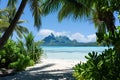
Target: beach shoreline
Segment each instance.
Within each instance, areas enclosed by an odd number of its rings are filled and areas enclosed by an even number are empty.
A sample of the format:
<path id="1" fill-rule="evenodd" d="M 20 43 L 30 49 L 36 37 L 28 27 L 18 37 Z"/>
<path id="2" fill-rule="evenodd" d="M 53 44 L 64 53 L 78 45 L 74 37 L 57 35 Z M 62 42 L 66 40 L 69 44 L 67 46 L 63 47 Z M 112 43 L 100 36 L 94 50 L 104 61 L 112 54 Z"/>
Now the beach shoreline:
<path id="1" fill-rule="evenodd" d="M 81 62 L 77 60 L 73 60 L 59 59 L 41 59 L 41 62 L 37 64 L 36 64 L 33 66 L 27 67 L 25 71 L 19 72 L 17 74 L 10 76 L 12 75 L 4 77 L 0 77 L 0 80 L 74 80 L 73 76 L 72 78 L 73 69 L 72 68 L 77 64 Z"/>

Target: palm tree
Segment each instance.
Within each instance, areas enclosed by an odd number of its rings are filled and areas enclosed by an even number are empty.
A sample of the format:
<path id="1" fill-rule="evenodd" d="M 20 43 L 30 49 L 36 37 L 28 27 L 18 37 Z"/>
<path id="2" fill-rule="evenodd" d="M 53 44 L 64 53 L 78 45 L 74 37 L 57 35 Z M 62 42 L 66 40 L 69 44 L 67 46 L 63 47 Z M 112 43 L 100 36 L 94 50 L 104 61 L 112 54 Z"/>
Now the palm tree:
<path id="1" fill-rule="evenodd" d="M 28 2 L 30 5 L 30 6 L 32 13 L 34 17 L 34 24 L 39 30 L 41 23 L 41 17 L 40 19 L 41 15 L 41 9 L 40 8 L 41 4 L 41 0 L 22 0 L 18 9 L 16 13 L 9 26 L 2 36 L 0 40 L 0 48 L 2 48 L 6 42 L 7 41 L 14 30 L 17 23 L 22 14 L 24 9 Z M 8 3 L 8 7 L 14 7 L 15 3 L 19 0 L 9 0 Z"/>
<path id="2" fill-rule="evenodd" d="M 31 32 L 26 35 L 24 35 L 24 43 L 22 40 L 18 39 L 18 43 L 20 48 L 21 48 L 21 53 L 26 54 L 24 55 L 29 55 L 32 60 L 34 60 L 35 63 L 38 62 L 43 53 L 42 48 L 41 50 L 40 46 L 42 42 L 40 41 L 35 42 L 34 39 L 34 37 L 32 33 Z"/>
<path id="3" fill-rule="evenodd" d="M 47 14 L 54 11 L 59 10 L 58 17 L 59 21 L 60 21 L 67 17 L 71 17 L 75 19 L 84 18 L 90 19 L 90 17 L 93 21 L 95 25 L 96 27 L 97 25 L 98 31 L 102 31 L 99 29 L 104 29 L 103 31 L 105 32 L 106 30 L 114 32 L 115 28 L 116 30 L 115 26 L 114 22 L 115 22 L 114 12 L 117 11 L 118 13 L 120 9 L 119 7 L 120 3 L 118 3 L 120 0 L 119 1 L 117 0 L 90 0 L 92 1 L 84 0 L 46 0 L 44 4 L 44 12 Z"/>
<path id="4" fill-rule="evenodd" d="M 9 9 L 11 8 L 7 8 L 3 10 L 1 10 L 0 15 L 1 13 L 0 20 L 1 20 L 0 25 L 0 31 L 3 32 L 7 29 L 10 24 L 11 20 L 11 18 L 13 18 L 16 12 L 15 8 Z M 19 20 L 17 23 L 16 28 L 15 26 L 15 31 L 20 38 L 22 38 L 22 34 L 27 33 L 28 33 L 28 29 L 25 27 L 19 24 L 21 24 L 25 22 L 24 20 Z"/>

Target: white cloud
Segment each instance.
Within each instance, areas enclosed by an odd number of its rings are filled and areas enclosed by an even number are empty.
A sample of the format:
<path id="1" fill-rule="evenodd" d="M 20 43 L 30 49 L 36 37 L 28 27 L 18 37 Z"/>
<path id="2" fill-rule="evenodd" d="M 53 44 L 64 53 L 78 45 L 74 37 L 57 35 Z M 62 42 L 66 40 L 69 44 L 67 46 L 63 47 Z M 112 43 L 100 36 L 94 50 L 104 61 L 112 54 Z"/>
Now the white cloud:
<path id="1" fill-rule="evenodd" d="M 56 33 L 52 30 L 46 29 L 42 29 L 38 32 L 38 36 L 46 37 L 47 36 L 51 34 L 52 32 L 53 34 Z"/>
<path id="2" fill-rule="evenodd" d="M 92 42 L 96 41 L 96 35 L 95 34 L 91 34 L 86 36 L 78 32 L 73 34 L 68 33 L 70 32 L 61 31 L 63 32 L 58 32 L 48 29 L 42 29 L 38 32 L 37 36 L 41 37 L 42 39 L 46 37 L 52 33 L 56 36 L 66 36 L 70 38 L 71 40 L 75 40 L 74 39 L 78 41 L 79 42 Z"/>
<path id="3" fill-rule="evenodd" d="M 56 32 L 52 30 L 48 29 L 42 29 L 38 32 L 37 36 L 41 36 L 43 38 L 48 36 L 52 33 L 56 36 L 68 36 L 68 32 L 63 31 L 61 32 Z"/>
<path id="4" fill-rule="evenodd" d="M 87 36 L 88 40 L 88 42 L 92 41 L 96 41 L 96 35 L 94 34 L 89 35 Z"/>
<path id="5" fill-rule="evenodd" d="M 96 40 L 96 35 L 95 34 L 87 35 L 88 36 L 83 35 L 80 33 L 76 33 L 71 35 L 71 39 L 74 40 L 74 39 L 78 41 L 79 42 L 95 42 Z"/>

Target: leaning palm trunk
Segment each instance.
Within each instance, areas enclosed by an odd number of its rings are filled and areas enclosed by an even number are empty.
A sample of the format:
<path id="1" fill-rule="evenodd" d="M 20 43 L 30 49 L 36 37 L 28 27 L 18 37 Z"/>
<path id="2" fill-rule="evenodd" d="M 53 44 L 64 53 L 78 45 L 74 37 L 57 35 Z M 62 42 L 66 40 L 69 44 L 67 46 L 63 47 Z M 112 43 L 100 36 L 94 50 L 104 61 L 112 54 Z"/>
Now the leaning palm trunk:
<path id="1" fill-rule="evenodd" d="M 16 25 L 24 9 L 26 5 L 28 0 L 22 0 L 22 1 L 19 8 L 18 9 L 18 10 L 15 16 L 10 25 L 3 35 L 0 40 L 0 49 L 1 49 L 9 38 L 15 28 Z"/>
<path id="2" fill-rule="evenodd" d="M 99 20 L 104 22 L 108 31 L 112 32 L 114 36 L 114 32 L 116 28 L 114 24 L 115 22 L 115 18 L 112 10 L 108 8 L 107 9 L 105 8 L 104 7 L 103 3 L 99 2 L 101 3 L 96 4 L 96 10 L 98 14 L 98 18 Z M 101 5 L 102 5 L 102 6 L 101 7 Z"/>
<path id="3" fill-rule="evenodd" d="M 113 13 L 109 12 L 107 12 L 104 14 L 108 16 L 105 16 L 104 20 L 105 24 L 106 22 L 107 30 L 112 32 L 114 36 L 114 32 L 116 28 L 114 24 L 115 19 Z"/>

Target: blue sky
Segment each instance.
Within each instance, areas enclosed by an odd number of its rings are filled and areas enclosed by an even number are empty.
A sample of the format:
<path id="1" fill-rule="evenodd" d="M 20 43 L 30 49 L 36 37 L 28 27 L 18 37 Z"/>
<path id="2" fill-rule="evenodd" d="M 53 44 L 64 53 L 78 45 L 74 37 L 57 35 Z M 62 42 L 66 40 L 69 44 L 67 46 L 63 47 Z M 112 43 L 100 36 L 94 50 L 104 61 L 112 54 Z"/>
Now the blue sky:
<path id="1" fill-rule="evenodd" d="M 32 31 L 35 36 L 36 40 L 40 40 L 49 35 L 51 34 L 49 33 L 53 33 L 56 36 L 67 36 L 71 39 L 73 39 L 71 40 L 75 39 L 80 42 L 91 42 L 96 41 L 95 31 L 96 33 L 96 31 L 92 22 L 86 19 L 87 20 L 72 20 L 72 18 L 67 19 L 69 18 L 67 18 L 62 21 L 63 22 L 58 22 L 57 15 L 57 11 L 56 13 L 52 13 L 46 16 L 44 16 L 41 18 L 42 22 L 42 24 L 40 29 L 38 32 L 37 30 L 34 26 L 34 21 L 32 20 L 34 20 L 31 13 L 28 5 L 27 5 L 24 11 L 24 13 L 21 18 L 22 19 L 29 21 L 23 25 L 27 26 L 30 31 Z"/>
<path id="2" fill-rule="evenodd" d="M 35 40 L 40 40 L 49 35 L 51 34 L 49 33 L 53 33 L 56 36 L 67 36 L 71 39 L 73 39 L 71 40 L 75 39 L 80 42 L 91 42 L 96 41 L 96 39 L 95 32 L 97 31 L 94 27 L 93 23 L 89 20 L 85 19 L 86 20 L 76 20 L 76 21 L 71 18 L 69 20 L 68 18 L 63 20 L 62 22 L 58 22 L 57 15 L 57 13 L 52 13 L 46 16 L 44 16 L 41 18 L 42 22 L 42 23 L 41 27 L 39 31 L 34 27 L 34 20 L 30 11 L 30 9 L 29 5 L 27 5 L 22 16 L 21 15 L 21 19 L 29 21 L 23 24 L 23 25 L 27 27 L 28 27 L 29 30 L 34 34 L 35 38 Z M 2 8 L 6 5 L 4 4 L 0 4 L 0 8 Z M 7 0 L 1 0 L 5 2 L 6 4 Z M 16 38 L 16 35 L 14 35 L 14 38 Z"/>

